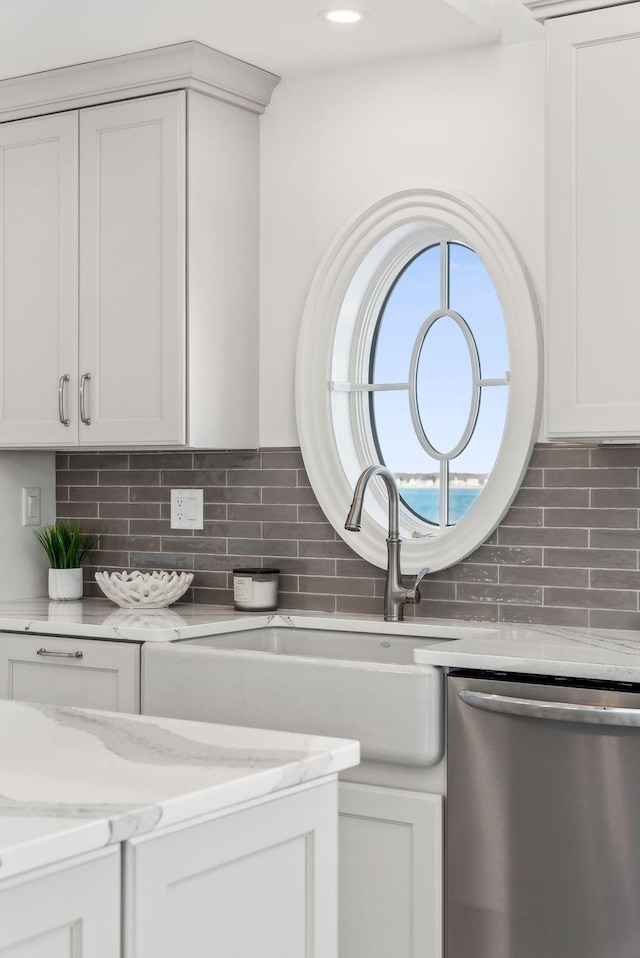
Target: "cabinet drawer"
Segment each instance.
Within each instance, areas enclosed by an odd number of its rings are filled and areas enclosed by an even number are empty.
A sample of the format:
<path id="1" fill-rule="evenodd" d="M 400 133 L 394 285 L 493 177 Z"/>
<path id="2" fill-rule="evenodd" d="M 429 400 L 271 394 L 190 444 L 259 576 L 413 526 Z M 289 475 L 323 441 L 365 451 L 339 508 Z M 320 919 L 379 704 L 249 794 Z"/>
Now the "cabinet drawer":
<path id="1" fill-rule="evenodd" d="M 30 634 L 0 633 L 0 698 L 135 713 L 140 712 L 140 645 L 136 643 L 110 642 Z"/>

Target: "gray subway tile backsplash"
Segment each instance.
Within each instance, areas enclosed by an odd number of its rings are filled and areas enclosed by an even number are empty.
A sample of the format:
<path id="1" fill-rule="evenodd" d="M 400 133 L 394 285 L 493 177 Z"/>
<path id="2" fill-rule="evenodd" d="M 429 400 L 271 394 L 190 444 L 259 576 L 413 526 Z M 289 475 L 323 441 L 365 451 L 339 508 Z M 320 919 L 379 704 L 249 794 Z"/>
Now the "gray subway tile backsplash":
<path id="1" fill-rule="evenodd" d="M 637 486 L 637 469 L 629 468 L 550 468 L 544 470 L 544 487 L 583 488 L 607 488 L 612 487 L 616 488 L 623 487 L 631 488 Z"/>
<path id="2" fill-rule="evenodd" d="M 562 608 L 543 606 L 514 606 L 506 605 L 500 607 L 500 621 L 507 623 L 519 623 L 541 625 L 557 625 L 575 627 L 588 628 L 590 624 L 590 613 L 588 609 Z"/>
<path id="3" fill-rule="evenodd" d="M 499 580 L 501 585 L 519 585 L 523 584 L 545 586 L 557 586 L 579 588 L 588 588 L 590 584 L 590 569 L 561 568 L 542 566 L 502 566 L 499 571 Z M 614 585 L 613 588 L 628 588 L 626 585 Z M 615 570 L 614 575 L 625 575 L 630 573 L 622 573 Z M 593 570 L 592 574 L 597 570 Z"/>
<path id="4" fill-rule="evenodd" d="M 467 582 L 458 584 L 457 591 L 457 598 L 462 601 L 523 605 L 542 605 L 543 593 L 542 588 L 529 585 L 515 585 L 503 584 L 494 585 L 476 584 Z"/>
<path id="5" fill-rule="evenodd" d="M 571 508 L 588 507 L 590 503 L 590 489 L 567 489 L 563 488 L 553 489 L 541 487 L 537 488 L 526 488 L 522 487 L 517 495 L 513 505 L 523 507 L 534 507 L 559 508 L 566 507 Z M 611 490 L 618 495 L 629 490 Z"/>
<path id="6" fill-rule="evenodd" d="M 620 549 L 631 550 L 640 548 L 640 531 L 636 529 L 602 529 L 599 528 L 590 530 L 590 535 L 589 544 L 592 549 Z"/>
<path id="7" fill-rule="evenodd" d="M 523 508 L 523 507 L 514 505 L 509 512 L 503 519 L 503 524 L 506 525 L 522 527 L 533 526 L 543 526 L 544 511 L 541 507 L 536 508 L 530 507 Z"/>
<path id="8" fill-rule="evenodd" d="M 601 610 L 593 609 L 590 614 L 590 625 L 594 628 L 599 628 L 631 630 L 640 631 L 640 613 Z"/>
<path id="9" fill-rule="evenodd" d="M 581 549 L 547 548 L 544 554 L 544 564 L 548 566 L 565 567 L 605 568 L 622 569 L 637 569 L 637 551 L 630 549 L 617 549 L 589 548 Z"/>
<path id="10" fill-rule="evenodd" d="M 637 591 L 587 589 L 563 588 L 549 587 L 544 590 L 545 605 L 550 606 L 597 609 L 637 611 L 638 605 L 638 595 Z"/>
<path id="11" fill-rule="evenodd" d="M 640 571 L 636 571 L 601 569 L 593 569 L 589 571 L 589 584 L 591 588 L 595 590 L 602 589 L 611 589 L 632 590 L 636 592 L 640 592 Z"/>
<path id="12" fill-rule="evenodd" d="M 640 488 L 624 489 L 600 489 L 594 488 L 590 490 L 590 505 L 595 508 L 625 508 L 640 509 Z"/>
<path id="13" fill-rule="evenodd" d="M 195 580 L 186 600 L 226 605 L 232 604 L 232 569 L 238 565 L 278 566 L 281 570 L 280 607 L 296 610 L 381 614 L 385 573 L 356 556 L 325 519 L 311 490 L 299 449 L 269 449 L 241 451 L 60 453 L 57 458 L 57 518 L 70 518 L 103 536 L 86 569 L 86 594 L 99 595 L 92 575 L 97 569 L 174 568 L 195 571 Z M 492 536 L 465 560 L 426 579 L 421 606 L 407 609 L 406 615 L 640 630 L 640 446 L 537 445 L 513 506 Z M 205 529 L 193 533 L 169 528 L 170 487 L 204 488 Z"/>
<path id="14" fill-rule="evenodd" d="M 590 463 L 591 448 L 587 447 L 538 445 L 534 450 L 529 465 L 530 469 L 543 468 L 572 468 L 589 467 Z"/>
<path id="15" fill-rule="evenodd" d="M 579 527 L 605 529 L 638 529 L 638 511 L 633 509 L 612 508 L 608 509 L 591 508 L 587 509 L 573 508 L 550 508 L 544 510 L 544 525 L 552 528 L 565 527 Z"/>
<path id="16" fill-rule="evenodd" d="M 510 545 L 531 546 L 559 546 L 575 548 L 588 547 L 589 543 L 589 529 L 552 528 L 546 527 L 516 527 L 504 525 L 499 528 L 499 539 L 502 546 Z"/>

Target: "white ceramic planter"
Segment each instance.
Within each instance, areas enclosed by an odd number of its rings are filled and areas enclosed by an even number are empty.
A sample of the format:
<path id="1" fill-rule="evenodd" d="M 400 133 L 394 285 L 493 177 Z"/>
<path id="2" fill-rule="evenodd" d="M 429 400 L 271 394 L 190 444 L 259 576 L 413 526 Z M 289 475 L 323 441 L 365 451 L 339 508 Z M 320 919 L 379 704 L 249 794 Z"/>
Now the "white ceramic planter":
<path id="1" fill-rule="evenodd" d="M 83 592 L 83 572 L 81 568 L 73 569 L 49 569 L 48 585 L 49 593 L 49 598 L 55 600 L 76 600 L 82 598 Z"/>

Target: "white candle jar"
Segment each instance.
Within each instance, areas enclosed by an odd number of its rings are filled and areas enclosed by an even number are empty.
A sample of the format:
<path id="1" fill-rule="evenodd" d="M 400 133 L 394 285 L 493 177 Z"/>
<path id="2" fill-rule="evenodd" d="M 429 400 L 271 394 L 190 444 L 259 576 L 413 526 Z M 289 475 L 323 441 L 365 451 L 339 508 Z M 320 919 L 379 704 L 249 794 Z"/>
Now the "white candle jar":
<path id="1" fill-rule="evenodd" d="M 278 601 L 279 569 L 243 568 L 233 569 L 234 583 L 234 608 L 239 611 L 262 612 L 276 610 Z"/>

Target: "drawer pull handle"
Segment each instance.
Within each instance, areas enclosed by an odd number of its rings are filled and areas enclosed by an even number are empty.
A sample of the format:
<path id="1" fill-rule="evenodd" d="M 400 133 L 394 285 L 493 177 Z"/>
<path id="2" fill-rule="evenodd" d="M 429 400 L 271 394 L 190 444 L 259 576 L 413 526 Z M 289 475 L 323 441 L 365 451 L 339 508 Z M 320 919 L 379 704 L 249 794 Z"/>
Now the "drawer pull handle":
<path id="1" fill-rule="evenodd" d="M 53 651 L 42 648 L 38 649 L 36 654 L 40 656 L 69 658 L 78 659 L 83 659 L 83 651 L 77 651 L 71 652 Z"/>

